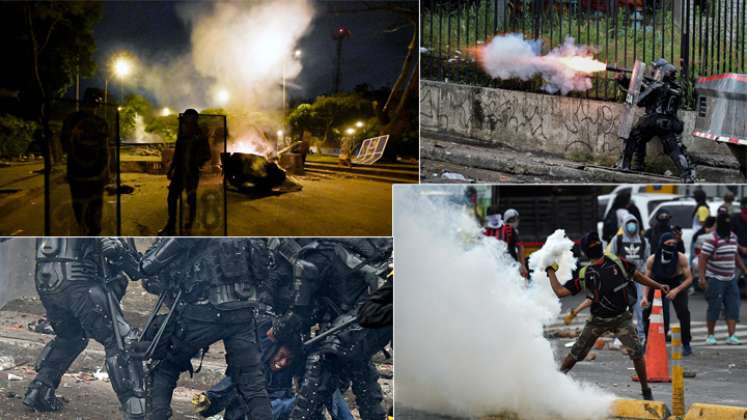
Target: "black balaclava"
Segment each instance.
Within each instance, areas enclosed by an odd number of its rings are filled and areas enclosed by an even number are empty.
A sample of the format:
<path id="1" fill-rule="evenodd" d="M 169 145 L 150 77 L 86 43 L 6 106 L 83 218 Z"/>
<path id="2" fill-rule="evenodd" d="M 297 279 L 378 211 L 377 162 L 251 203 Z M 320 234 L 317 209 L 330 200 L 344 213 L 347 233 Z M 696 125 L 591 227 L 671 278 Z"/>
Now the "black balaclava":
<path id="1" fill-rule="evenodd" d="M 661 234 L 662 233 L 671 232 L 671 214 L 668 210 L 664 209 L 658 213 L 656 218 L 657 222 L 656 225 L 655 230 Z"/>
<path id="2" fill-rule="evenodd" d="M 677 244 L 671 245 L 667 245 L 664 243 L 675 238 L 672 233 L 667 232 L 662 235 L 659 241 L 659 246 L 654 259 L 652 270 L 653 274 L 656 279 L 662 279 L 671 278 L 675 276 L 677 270 L 678 256 L 678 249 Z"/>
<path id="3" fill-rule="evenodd" d="M 598 236 L 597 232 L 588 232 L 581 240 L 580 245 L 581 249 L 588 258 L 593 259 L 597 259 L 602 258 L 604 254 L 602 242 Z"/>
<path id="4" fill-rule="evenodd" d="M 720 208 L 717 215 L 716 226 L 716 231 L 719 237 L 724 238 L 729 238 L 731 231 L 730 215 L 726 209 Z"/>

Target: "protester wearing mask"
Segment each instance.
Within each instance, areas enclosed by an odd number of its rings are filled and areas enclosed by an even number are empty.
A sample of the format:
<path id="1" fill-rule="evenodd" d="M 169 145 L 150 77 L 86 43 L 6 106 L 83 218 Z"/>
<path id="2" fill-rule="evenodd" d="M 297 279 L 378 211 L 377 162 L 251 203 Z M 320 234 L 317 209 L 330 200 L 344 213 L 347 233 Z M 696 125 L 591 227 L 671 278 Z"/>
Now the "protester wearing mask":
<path id="1" fill-rule="evenodd" d="M 621 215 L 621 211 L 623 210 L 635 216 L 639 223 L 639 225 L 643 222 L 638 208 L 632 201 L 630 191 L 623 191 L 617 194 L 605 218 L 603 225 L 603 236 L 604 242 L 608 243 L 621 226 L 618 222 Z"/>
<path id="2" fill-rule="evenodd" d="M 512 258 L 520 264 L 520 272 L 523 277 L 528 277 L 528 271 L 524 254 L 524 248 L 520 241 L 518 228 L 519 222 L 519 213 L 514 209 L 507 209 L 502 218 L 500 213 L 496 207 L 490 206 L 487 211 L 486 226 L 483 232 L 486 236 L 493 237 L 506 243 L 508 251 Z"/>
<path id="3" fill-rule="evenodd" d="M 690 316 L 688 305 L 688 287 L 692 284 L 693 278 L 689 266 L 687 256 L 677 250 L 677 240 L 672 233 L 665 233 L 661 237 L 657 253 L 648 258 L 646 271 L 649 276 L 659 283 L 670 286 L 670 291 L 662 296 L 662 304 L 664 308 L 668 308 L 670 300 L 672 302 L 676 313 L 681 325 L 681 334 L 683 346 L 682 355 L 687 356 L 692 354 L 690 343 L 691 339 Z M 654 295 L 654 290 L 644 287 L 643 299 L 641 305 L 644 309 L 645 328 L 648 332 L 649 319 L 651 312 L 651 305 Z M 664 323 L 665 335 L 668 334 L 670 321 L 669 310 L 664 310 Z"/>
<path id="4" fill-rule="evenodd" d="M 637 282 L 649 287 L 661 289 L 665 293 L 669 293 L 669 287 L 658 283 L 636 269 L 635 265 L 612 255 L 604 255 L 602 242 L 596 232 L 590 232 L 581 239 L 581 250 L 591 261 L 579 271 L 578 277 L 561 285 L 554 272 L 559 268 L 555 265 L 546 268 L 552 289 L 559 298 L 575 295 L 586 289 L 587 299 L 591 300 L 591 318 L 587 321 L 581 334 L 562 363 L 560 370 L 566 374 L 579 360 L 583 360 L 598 338 L 609 331 L 620 340 L 633 362 L 640 381 L 643 398 L 647 400 L 653 400 L 651 389 L 648 387 L 643 347 L 639 340 L 632 322 L 632 315 L 629 310 L 634 304 L 629 293 L 631 282 Z"/>
<path id="5" fill-rule="evenodd" d="M 628 213 L 622 221 L 622 232 L 613 239 L 610 244 L 610 253 L 619 257 L 635 265 L 637 271 L 644 272 L 645 268 L 646 262 L 651 254 L 650 246 L 647 239 L 643 236 L 637 220 L 632 214 Z M 636 324 L 638 336 L 642 342 L 645 338 L 645 331 L 643 321 L 641 302 L 644 292 L 644 287 L 640 284 L 636 283 L 636 303 L 633 308 L 634 317 Z"/>
<path id="6" fill-rule="evenodd" d="M 672 232 L 673 228 L 671 224 L 671 214 L 667 209 L 663 209 L 656 213 L 656 223 L 646 232 L 646 236 L 652 248 L 652 254 L 654 254 L 658 251 L 658 247 L 660 243 L 660 239 L 663 234 L 668 232 Z M 681 240 L 677 246 L 679 252 L 685 253 L 684 245 Z"/>
<path id="7" fill-rule="evenodd" d="M 735 345 L 742 344 L 735 334 L 736 324 L 739 317 L 739 293 L 736 276 L 736 266 L 744 273 L 747 273 L 747 268 L 738 254 L 738 244 L 737 235 L 731 231 L 730 214 L 724 209 L 719 209 L 716 221 L 716 229 L 712 236 L 704 241 L 699 258 L 699 286 L 706 290 L 706 298 L 708 303 L 707 316 L 707 327 L 708 335 L 705 344 L 716 345 L 715 326 L 720 314 L 722 306 L 725 306 L 728 337 L 725 343 Z"/>

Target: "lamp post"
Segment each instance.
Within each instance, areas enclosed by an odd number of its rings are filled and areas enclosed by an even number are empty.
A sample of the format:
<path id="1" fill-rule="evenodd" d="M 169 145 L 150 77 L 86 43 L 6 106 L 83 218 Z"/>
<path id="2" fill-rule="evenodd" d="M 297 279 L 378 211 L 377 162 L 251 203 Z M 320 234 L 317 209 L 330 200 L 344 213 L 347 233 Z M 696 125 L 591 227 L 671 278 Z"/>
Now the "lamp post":
<path id="1" fill-rule="evenodd" d="M 132 73 L 133 67 L 131 59 L 124 55 L 118 55 L 113 60 L 111 64 L 111 69 L 114 76 L 120 79 L 120 100 L 123 101 L 123 83 L 125 78 Z M 110 77 L 107 77 L 105 81 L 105 96 L 104 100 L 105 104 L 108 104 L 108 85 Z"/>

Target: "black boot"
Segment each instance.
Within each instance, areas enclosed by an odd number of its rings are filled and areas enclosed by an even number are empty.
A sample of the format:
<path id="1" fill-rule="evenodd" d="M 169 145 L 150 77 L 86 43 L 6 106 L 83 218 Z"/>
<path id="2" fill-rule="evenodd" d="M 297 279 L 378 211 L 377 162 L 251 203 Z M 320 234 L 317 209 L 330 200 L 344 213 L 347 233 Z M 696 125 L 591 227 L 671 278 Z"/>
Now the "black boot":
<path id="1" fill-rule="evenodd" d="M 626 170 L 631 170 L 631 161 L 636 148 L 636 142 L 631 139 L 624 139 L 624 146 L 622 160 L 619 169 Z"/>
<path id="2" fill-rule="evenodd" d="M 642 393 L 643 399 L 649 401 L 653 400 L 653 397 L 651 388 L 644 388 L 646 389 L 642 389 Z"/>
<path id="3" fill-rule="evenodd" d="M 44 412 L 50 412 L 61 411 L 64 405 L 62 401 L 56 397 L 54 389 L 48 385 L 42 382 L 34 380 L 29 386 L 23 400 L 23 404 L 35 411 Z"/>

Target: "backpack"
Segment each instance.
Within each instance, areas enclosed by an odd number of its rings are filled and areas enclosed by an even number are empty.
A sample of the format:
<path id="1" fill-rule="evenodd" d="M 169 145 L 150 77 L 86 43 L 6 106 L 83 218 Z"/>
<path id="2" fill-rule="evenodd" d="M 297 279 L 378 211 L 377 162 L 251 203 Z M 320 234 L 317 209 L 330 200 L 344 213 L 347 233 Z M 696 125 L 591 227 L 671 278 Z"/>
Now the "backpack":
<path id="1" fill-rule="evenodd" d="M 613 262 L 621 272 L 624 280 L 619 284 L 614 286 L 613 291 L 620 293 L 624 293 L 623 297 L 627 306 L 631 309 L 637 301 L 637 290 L 635 286 L 635 282 L 630 278 L 621 259 L 614 255 L 608 254 L 604 255 Z M 597 301 L 600 295 L 600 288 L 598 284 L 591 284 L 592 288 L 594 291 L 594 300 Z M 589 265 L 586 265 L 580 270 L 579 277 L 586 287 L 585 275 Z"/>

